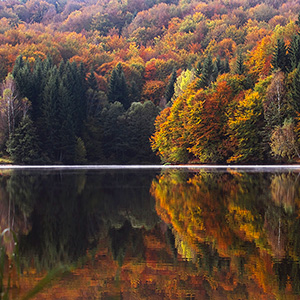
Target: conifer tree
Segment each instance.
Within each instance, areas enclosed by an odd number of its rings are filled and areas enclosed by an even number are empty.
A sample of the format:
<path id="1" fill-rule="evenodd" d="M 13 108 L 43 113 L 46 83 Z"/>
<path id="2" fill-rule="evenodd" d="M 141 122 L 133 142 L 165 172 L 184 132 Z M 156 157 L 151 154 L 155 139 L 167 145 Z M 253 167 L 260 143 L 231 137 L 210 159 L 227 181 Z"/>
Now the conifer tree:
<path id="1" fill-rule="evenodd" d="M 174 94 L 174 85 L 176 81 L 177 75 L 175 70 L 173 70 L 173 71 L 170 78 L 169 82 L 166 88 L 165 95 L 166 101 L 169 102 Z"/>
<path id="2" fill-rule="evenodd" d="M 113 70 L 110 78 L 109 85 L 108 99 L 110 102 L 114 102 L 118 101 L 119 102 L 123 105 L 126 110 L 130 107 L 130 103 L 128 95 L 128 89 L 126 81 L 125 76 L 121 63 L 117 63 L 119 64 Z"/>
<path id="3" fill-rule="evenodd" d="M 294 76 L 293 85 L 292 93 L 293 103 L 296 111 L 299 111 L 300 109 L 300 63 L 299 63 Z"/>
<path id="4" fill-rule="evenodd" d="M 41 162 L 41 151 L 39 145 L 38 137 L 35 128 L 31 120 L 27 115 L 21 122 L 18 127 L 15 131 L 10 137 L 7 143 L 7 151 L 15 163 L 20 163 L 24 164 Z"/>
<path id="5" fill-rule="evenodd" d="M 61 124 L 59 123 L 58 114 L 59 109 L 58 106 L 59 96 L 58 92 L 59 88 L 59 80 L 57 68 L 54 66 L 49 74 L 48 81 L 45 87 L 42 95 L 43 99 L 41 117 L 38 122 L 41 130 L 41 139 L 43 142 L 43 152 L 47 153 L 48 157 L 52 160 L 56 159 L 56 155 L 58 146 L 58 131 Z"/>
<path id="6" fill-rule="evenodd" d="M 202 63 L 199 61 L 196 66 L 196 70 L 195 73 L 197 77 L 200 77 L 202 73 Z"/>
<path id="7" fill-rule="evenodd" d="M 95 91 L 97 90 L 97 83 L 95 75 L 95 72 L 92 70 L 91 70 L 89 75 L 88 78 L 88 87 Z"/>
<path id="8" fill-rule="evenodd" d="M 74 161 L 75 155 L 76 140 L 74 126 L 75 121 L 73 117 L 74 113 L 73 112 L 72 98 L 69 91 L 63 84 L 62 81 L 59 86 L 59 94 L 58 113 L 58 117 L 60 125 L 58 132 L 58 140 L 57 159 L 62 162 L 67 163 L 71 163 Z"/>
<path id="9" fill-rule="evenodd" d="M 297 34 L 293 36 L 293 39 L 290 46 L 288 50 L 289 56 L 290 57 L 291 71 L 297 68 L 298 64 L 300 61 L 300 38 L 299 34 Z"/>
<path id="10" fill-rule="evenodd" d="M 230 67 L 228 58 L 226 58 L 223 64 L 224 66 L 224 73 L 229 73 L 230 71 Z"/>
<path id="11" fill-rule="evenodd" d="M 272 62 L 273 70 L 281 69 L 283 72 L 287 72 L 289 70 L 290 64 L 289 56 L 287 52 L 287 48 L 285 44 L 283 39 L 278 39 L 274 51 L 272 59 Z"/>
<path id="12" fill-rule="evenodd" d="M 239 75 L 243 75 L 245 71 L 244 59 L 242 55 L 242 53 L 238 53 L 237 59 L 236 62 L 236 68 L 235 73 Z"/>
<path id="13" fill-rule="evenodd" d="M 211 82 L 215 80 L 217 76 L 216 75 L 216 70 L 214 65 L 213 64 L 211 54 L 208 54 L 208 55 L 204 61 L 202 69 L 202 74 L 200 80 L 200 88 L 204 88 L 209 86 Z"/>

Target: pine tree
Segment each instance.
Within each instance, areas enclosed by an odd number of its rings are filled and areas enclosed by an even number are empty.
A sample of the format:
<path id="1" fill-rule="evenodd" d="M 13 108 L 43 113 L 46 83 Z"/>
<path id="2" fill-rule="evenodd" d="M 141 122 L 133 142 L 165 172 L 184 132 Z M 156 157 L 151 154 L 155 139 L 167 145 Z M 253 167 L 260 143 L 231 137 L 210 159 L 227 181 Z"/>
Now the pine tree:
<path id="1" fill-rule="evenodd" d="M 119 64 L 113 70 L 110 79 L 109 84 L 109 88 L 108 97 L 109 101 L 113 103 L 113 102 L 117 101 L 121 103 L 125 107 L 123 108 L 128 109 L 130 107 L 130 103 L 128 95 L 128 89 L 126 81 L 125 76 L 121 63 L 117 63 Z"/>
<path id="2" fill-rule="evenodd" d="M 88 78 L 88 87 L 95 91 L 97 90 L 97 83 L 95 75 L 95 72 L 92 70 L 91 70 L 89 75 Z"/>
<path id="3" fill-rule="evenodd" d="M 10 137 L 7 143 L 7 151 L 15 163 L 29 164 L 30 163 L 38 163 L 42 162 L 41 157 L 41 151 L 39 145 L 37 133 L 32 121 L 27 115 L 21 122 L 18 127 L 15 131 Z"/>
<path id="4" fill-rule="evenodd" d="M 224 73 L 229 73 L 230 71 L 230 67 L 228 58 L 226 58 L 224 62 Z"/>
<path id="5" fill-rule="evenodd" d="M 238 53 L 237 59 L 236 62 L 236 66 L 235 73 L 239 75 L 243 75 L 245 71 L 244 59 L 241 53 Z"/>
<path id="6" fill-rule="evenodd" d="M 300 61 L 300 38 L 299 34 L 297 34 L 293 36 L 293 39 L 290 46 L 288 50 L 289 56 L 290 57 L 291 71 L 295 69 L 298 65 Z"/>
<path id="7" fill-rule="evenodd" d="M 200 77 L 202 73 L 202 67 L 203 67 L 201 62 L 199 61 L 196 66 L 196 72 L 195 73 L 197 77 Z"/>
<path id="8" fill-rule="evenodd" d="M 174 94 L 174 85 L 176 81 L 177 77 L 177 74 L 175 70 L 174 69 L 171 75 L 170 79 L 165 91 L 165 96 L 167 103 L 169 102 Z"/>
<path id="9" fill-rule="evenodd" d="M 202 69 L 202 75 L 201 75 L 199 87 L 202 88 L 208 87 L 212 81 L 214 81 L 216 78 L 216 69 L 213 64 L 211 55 L 210 53 L 204 61 Z"/>
<path id="10" fill-rule="evenodd" d="M 219 73 L 221 74 L 223 73 L 222 70 L 223 72 L 222 68 L 222 64 L 220 56 L 218 54 L 215 64 L 216 69 L 219 75 Z"/>
<path id="11" fill-rule="evenodd" d="M 300 63 L 299 63 L 295 73 L 294 80 L 293 79 L 292 93 L 293 103 L 296 111 L 299 111 L 300 109 Z"/>
<path id="12" fill-rule="evenodd" d="M 64 86 L 63 82 L 60 82 L 58 95 L 59 100 L 58 105 L 58 117 L 60 126 L 58 132 L 58 142 L 57 153 L 56 157 L 60 162 L 69 163 L 74 162 L 75 154 L 76 141 L 74 123 L 77 121 L 73 119 L 74 109 L 72 101 L 73 99 L 68 89 Z"/>
<path id="13" fill-rule="evenodd" d="M 58 92 L 59 88 L 59 80 L 57 68 L 54 66 L 49 74 L 48 81 L 45 87 L 42 95 L 43 99 L 42 107 L 41 116 L 38 121 L 38 124 L 41 131 L 40 135 L 43 142 L 43 150 L 48 156 L 52 160 L 56 159 L 56 155 L 58 146 L 58 131 L 61 125 L 58 118 L 58 114 L 59 108 L 58 109 L 59 96 Z"/>
<path id="14" fill-rule="evenodd" d="M 113 103 L 113 102 L 117 101 L 118 97 L 117 98 L 118 88 L 118 75 L 116 70 L 115 67 L 112 71 L 109 82 L 108 99 L 109 101 Z"/>
<path id="15" fill-rule="evenodd" d="M 272 59 L 272 62 L 273 70 L 281 69 L 283 72 L 287 72 L 288 71 L 290 67 L 290 63 L 289 56 L 287 52 L 287 48 L 285 44 L 283 39 L 278 39 L 274 51 Z"/>

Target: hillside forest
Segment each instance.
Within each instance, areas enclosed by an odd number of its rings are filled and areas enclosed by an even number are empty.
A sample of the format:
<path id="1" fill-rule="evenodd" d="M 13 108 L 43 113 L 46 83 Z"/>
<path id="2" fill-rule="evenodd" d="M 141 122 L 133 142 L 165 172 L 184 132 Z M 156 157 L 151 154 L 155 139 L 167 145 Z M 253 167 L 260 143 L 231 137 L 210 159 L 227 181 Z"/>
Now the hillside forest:
<path id="1" fill-rule="evenodd" d="M 81 0 L 9 0 L 0 2 L 0 127 L 0 150 L 3 157 L 9 156 L 13 162 L 22 164 L 63 163 L 67 164 L 100 163 L 153 163 L 161 161 L 165 163 L 256 163 L 297 161 L 300 157 L 300 1 L 296 0 L 202 0 Z"/>

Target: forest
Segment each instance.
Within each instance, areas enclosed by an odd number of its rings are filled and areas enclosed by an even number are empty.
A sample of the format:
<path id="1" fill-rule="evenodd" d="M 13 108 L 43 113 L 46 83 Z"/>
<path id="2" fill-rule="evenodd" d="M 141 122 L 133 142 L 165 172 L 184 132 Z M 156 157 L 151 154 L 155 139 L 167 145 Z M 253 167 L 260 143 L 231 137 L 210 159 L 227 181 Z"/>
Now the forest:
<path id="1" fill-rule="evenodd" d="M 12 162 L 22 164 L 61 164 L 118 163 L 122 164 L 139 163 L 259 163 L 294 162 L 300 159 L 300 0 L 219 0 L 215 1 L 179 0 L 81 0 L 9 0 L 0 2 L 0 153 L 3 158 L 9 157 Z"/>

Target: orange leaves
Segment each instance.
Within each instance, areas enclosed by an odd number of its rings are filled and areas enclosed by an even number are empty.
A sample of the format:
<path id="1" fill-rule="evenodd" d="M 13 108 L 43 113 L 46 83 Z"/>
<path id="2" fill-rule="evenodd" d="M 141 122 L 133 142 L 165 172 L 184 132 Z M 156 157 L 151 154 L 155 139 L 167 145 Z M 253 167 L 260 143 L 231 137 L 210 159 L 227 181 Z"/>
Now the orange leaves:
<path id="1" fill-rule="evenodd" d="M 149 100 L 153 102 L 154 104 L 158 105 L 162 99 L 164 95 L 165 87 L 165 83 L 161 81 L 155 80 L 149 80 L 144 84 L 142 92 L 142 99 L 145 101 Z"/>
<path id="2" fill-rule="evenodd" d="M 144 78 L 147 80 L 154 80 L 156 76 L 156 68 L 155 61 L 154 59 L 152 60 L 148 63 L 146 65 L 145 69 Z"/>
<path id="3" fill-rule="evenodd" d="M 264 77 L 268 75 L 271 69 L 271 60 L 273 53 L 273 46 L 271 42 L 271 40 L 269 36 L 266 37 L 265 36 L 253 51 L 251 51 L 249 58 L 246 64 L 250 71 L 251 76 L 252 74 L 257 80 L 260 76 Z"/>
<path id="4" fill-rule="evenodd" d="M 107 41 L 106 43 L 108 47 L 109 50 L 112 51 L 122 49 L 126 47 L 126 42 L 124 38 L 119 36 L 119 35 L 114 34 L 116 35 L 110 36 L 109 36 Z"/>
<path id="5" fill-rule="evenodd" d="M 224 39 L 218 43 L 218 54 L 222 57 L 232 58 L 231 57 L 236 49 L 236 44 L 232 39 L 228 38 L 227 38 L 225 39 Z"/>
<path id="6" fill-rule="evenodd" d="M 201 109 L 191 111 L 188 126 L 188 130 L 192 133 L 193 139 L 190 143 L 192 145 L 189 149 L 190 152 L 201 161 L 205 162 L 207 161 L 211 161 L 215 162 L 224 159 L 227 155 L 227 151 L 225 146 L 227 127 L 226 109 L 233 97 L 233 93 L 229 85 L 225 81 L 218 83 L 218 84 L 213 92 L 207 95 L 202 95 L 202 99 L 203 103 Z M 199 101 L 197 97 L 196 99 L 197 103 Z"/>
<path id="7" fill-rule="evenodd" d="M 226 111 L 229 104 L 233 99 L 234 95 L 231 87 L 224 81 L 218 82 L 215 88 L 208 93 L 201 90 L 197 90 L 197 79 L 175 100 L 171 108 L 163 112 L 165 117 L 157 119 L 155 136 L 153 136 L 152 143 L 153 149 L 158 150 L 162 158 L 172 162 L 183 162 L 190 158 L 195 158 L 201 162 L 216 162 L 224 160 L 228 155 L 230 144 L 227 140 L 227 118 Z"/>

